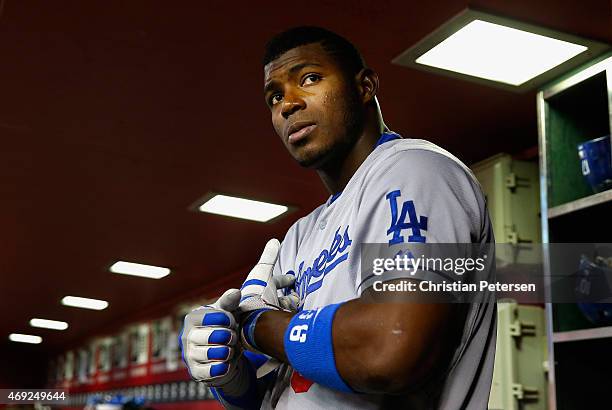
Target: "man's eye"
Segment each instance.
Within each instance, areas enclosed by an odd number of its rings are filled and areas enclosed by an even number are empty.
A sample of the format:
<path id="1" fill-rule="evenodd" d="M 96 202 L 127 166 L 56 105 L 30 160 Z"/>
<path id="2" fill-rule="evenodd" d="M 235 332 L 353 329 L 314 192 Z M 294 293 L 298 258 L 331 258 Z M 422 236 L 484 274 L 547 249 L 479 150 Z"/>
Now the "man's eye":
<path id="1" fill-rule="evenodd" d="M 282 95 L 278 94 L 274 94 L 276 95 L 271 96 L 269 101 L 270 105 L 275 105 L 280 102 L 282 101 Z"/>
<path id="2" fill-rule="evenodd" d="M 305 76 L 303 80 L 302 85 L 307 85 L 315 83 L 321 79 L 321 78 L 319 75 L 315 74 L 309 74 Z"/>

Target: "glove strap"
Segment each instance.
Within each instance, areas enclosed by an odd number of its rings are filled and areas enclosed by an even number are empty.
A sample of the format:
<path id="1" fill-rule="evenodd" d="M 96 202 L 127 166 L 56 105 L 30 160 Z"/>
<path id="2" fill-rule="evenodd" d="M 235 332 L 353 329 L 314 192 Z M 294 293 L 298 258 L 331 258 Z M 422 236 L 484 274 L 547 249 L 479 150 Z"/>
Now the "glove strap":
<path id="1" fill-rule="evenodd" d="M 241 329 L 241 340 L 243 345 L 247 350 L 252 351 L 258 353 L 263 353 L 256 347 L 254 335 L 256 323 L 259 318 L 263 313 L 273 309 L 267 308 L 262 308 L 250 312 L 243 322 Z"/>
<path id="2" fill-rule="evenodd" d="M 255 370 L 245 357 L 241 356 L 236 364 L 236 369 L 234 378 L 229 382 L 220 387 L 214 387 L 209 385 L 214 396 L 226 409 L 231 410 L 258 409 L 259 405 Z"/>

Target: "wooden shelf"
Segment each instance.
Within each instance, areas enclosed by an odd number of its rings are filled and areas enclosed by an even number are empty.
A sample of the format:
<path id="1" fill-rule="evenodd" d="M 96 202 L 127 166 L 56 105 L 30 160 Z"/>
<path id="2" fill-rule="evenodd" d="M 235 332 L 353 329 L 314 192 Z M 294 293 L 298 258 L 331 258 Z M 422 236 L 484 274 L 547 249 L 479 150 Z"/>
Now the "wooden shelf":
<path id="1" fill-rule="evenodd" d="M 612 200 L 612 189 L 606 191 L 560 205 L 548 209 L 548 218 L 550 219 L 571 213 L 572 212 L 576 211 L 604 203 Z"/>
<path id="2" fill-rule="evenodd" d="M 607 327 L 603 327 L 570 331 L 558 332 L 553 332 L 553 341 L 556 343 L 567 342 L 596 339 L 612 337 L 612 325 Z"/>

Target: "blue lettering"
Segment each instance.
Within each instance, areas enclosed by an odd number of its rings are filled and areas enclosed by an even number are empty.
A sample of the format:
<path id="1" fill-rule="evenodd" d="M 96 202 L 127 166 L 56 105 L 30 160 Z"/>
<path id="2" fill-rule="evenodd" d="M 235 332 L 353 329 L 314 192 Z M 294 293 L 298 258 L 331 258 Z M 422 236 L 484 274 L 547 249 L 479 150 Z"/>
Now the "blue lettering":
<path id="1" fill-rule="evenodd" d="M 301 262 L 296 277 L 295 288 L 300 297 L 302 304 L 306 296 L 320 288 L 325 277 L 329 273 L 339 264 L 347 259 L 349 254 L 347 250 L 352 243 L 349 235 L 347 226 L 342 236 L 340 233 L 340 226 L 336 231 L 333 239 L 328 249 L 323 249 L 311 265 L 304 270 L 304 261 Z M 312 280 L 321 277 L 316 281 Z"/>
<path id="2" fill-rule="evenodd" d="M 330 257 L 332 260 L 335 256 L 341 243 L 342 238 L 338 233 L 340 229 L 340 226 L 335 233 L 333 241 L 329 251 Z"/>
<path id="3" fill-rule="evenodd" d="M 347 228 L 345 230 L 343 238 L 342 246 L 339 250 L 339 252 L 343 252 L 346 249 L 352 244 L 352 240 L 349 238 L 348 231 L 348 225 Z"/>
<path id="4" fill-rule="evenodd" d="M 389 202 L 391 214 L 391 223 L 386 235 L 392 234 L 392 237 L 389 241 L 389 245 L 401 243 L 405 241 L 402 231 L 403 229 L 411 230 L 412 234 L 408 238 L 408 242 L 426 242 L 426 237 L 421 234 L 421 230 L 427 230 L 428 219 L 427 216 L 417 216 L 416 209 L 412 200 L 405 201 L 402 206 L 401 213 L 398 218 L 398 210 L 397 199 L 401 194 L 400 189 L 387 193 L 386 198 Z M 408 222 L 405 221 L 408 217 Z"/>

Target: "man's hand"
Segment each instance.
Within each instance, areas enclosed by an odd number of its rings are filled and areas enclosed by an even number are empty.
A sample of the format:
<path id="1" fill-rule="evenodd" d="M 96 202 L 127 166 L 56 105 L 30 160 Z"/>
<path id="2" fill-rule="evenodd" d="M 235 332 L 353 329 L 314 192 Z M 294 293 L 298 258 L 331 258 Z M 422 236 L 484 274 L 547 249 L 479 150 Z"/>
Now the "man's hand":
<path id="1" fill-rule="evenodd" d="M 267 243 L 258 263 L 251 271 L 247 277 L 241 288 L 242 295 L 238 309 L 241 323 L 241 341 L 245 348 L 252 351 L 258 352 L 253 340 L 253 333 L 256 321 L 260 314 L 268 310 L 284 310 L 283 305 L 291 307 L 296 301 L 296 293 L 283 298 L 282 303 L 278 296 L 278 290 L 293 285 L 295 277 L 291 275 L 282 275 L 273 277 L 273 268 L 278 256 L 280 248 L 280 242 L 276 239 L 271 239 Z"/>
<path id="2" fill-rule="evenodd" d="M 280 242 L 276 239 L 272 239 L 267 242 L 259 261 L 251 271 L 247 277 L 241 288 L 242 295 L 239 307 L 240 313 L 250 312 L 255 310 L 264 308 L 278 310 L 282 308 L 279 299 L 277 290 L 292 286 L 296 278 L 291 275 L 284 275 L 273 277 L 273 268 L 278 256 L 280 248 Z"/>
<path id="3" fill-rule="evenodd" d="M 193 379 L 197 381 L 202 381 L 213 387 L 224 387 L 233 380 L 238 369 L 238 360 L 241 352 L 235 348 L 237 340 L 237 324 L 232 312 L 237 309 L 240 302 L 240 289 L 229 289 L 213 304 L 197 308 L 185 316 L 183 329 L 179 340 L 184 360 Z"/>
<path id="4" fill-rule="evenodd" d="M 257 320 L 262 313 L 272 310 L 279 311 L 296 311 L 299 303 L 299 298 L 296 292 L 292 291 L 286 296 L 278 297 L 278 290 L 292 286 L 295 280 L 295 276 L 289 275 L 273 276 L 273 268 L 279 254 L 280 244 L 277 239 L 271 239 L 266 245 L 258 263 L 250 272 L 241 288 L 242 296 L 237 312 L 240 322 L 240 337 L 242 346 L 246 349 L 256 353 L 261 353 L 254 342 L 254 333 Z M 275 359 L 271 358 L 257 370 L 257 378 L 262 377 L 277 368 L 281 363 Z"/>
<path id="5" fill-rule="evenodd" d="M 243 344 L 248 349 L 258 353 L 257 349 L 249 342 L 250 338 L 244 334 L 244 330 L 240 325 L 244 323 L 247 331 L 253 331 L 258 314 L 267 310 L 275 310 L 296 311 L 299 301 L 298 295 L 293 290 L 289 295 L 279 297 L 277 290 L 291 286 L 295 278 L 290 275 L 272 276 L 273 267 L 278 255 L 280 244 L 275 238 L 268 242 L 258 263 L 251 271 L 242 286 L 242 290 L 232 289 L 225 292 L 214 304 L 200 307 L 186 315 L 179 341 L 185 362 L 193 379 L 204 382 L 211 387 L 218 387 L 227 392 L 233 392 L 237 386 L 242 390 L 244 383 L 240 382 L 240 373 L 244 372 L 245 361 L 241 354 L 242 347 L 238 342 L 237 332 L 240 327 Z M 258 369 L 257 376 L 262 377 L 278 365 L 277 361 L 268 363 Z"/>
<path id="6" fill-rule="evenodd" d="M 297 312 L 299 308 L 300 300 L 298 293 L 292 289 L 287 296 L 279 296 L 279 301 L 281 309 L 288 312 Z M 287 280 L 280 276 L 278 281 L 277 281 L 275 277 L 275 283 L 278 289 L 282 287 L 276 282 Z"/>

